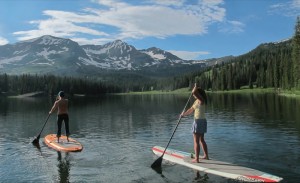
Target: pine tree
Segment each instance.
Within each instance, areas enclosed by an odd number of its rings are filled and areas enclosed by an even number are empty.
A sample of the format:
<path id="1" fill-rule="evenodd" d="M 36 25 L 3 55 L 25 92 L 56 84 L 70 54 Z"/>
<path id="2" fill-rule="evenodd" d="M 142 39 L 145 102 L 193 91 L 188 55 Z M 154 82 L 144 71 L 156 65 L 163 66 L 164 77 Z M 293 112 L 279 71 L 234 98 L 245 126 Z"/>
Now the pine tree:
<path id="1" fill-rule="evenodd" d="M 293 68 L 293 76 L 294 86 L 296 89 L 300 89 L 300 16 L 297 17 L 297 22 L 295 28 L 295 34 L 293 38 L 293 48 L 292 52 Z"/>

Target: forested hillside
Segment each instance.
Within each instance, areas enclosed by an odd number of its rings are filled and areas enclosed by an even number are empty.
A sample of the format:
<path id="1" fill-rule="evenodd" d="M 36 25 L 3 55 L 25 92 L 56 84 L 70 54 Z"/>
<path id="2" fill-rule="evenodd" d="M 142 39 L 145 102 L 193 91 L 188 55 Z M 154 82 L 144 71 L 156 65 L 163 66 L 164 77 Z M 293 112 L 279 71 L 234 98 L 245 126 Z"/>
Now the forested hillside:
<path id="1" fill-rule="evenodd" d="M 224 65 L 217 65 L 213 67 L 208 71 L 201 73 L 196 79 L 203 87 L 207 89 L 218 90 L 228 90 L 239 89 L 243 86 L 249 86 L 251 89 L 254 86 L 263 88 L 270 87 L 289 89 L 294 86 L 291 81 L 292 77 L 292 56 L 291 58 L 292 47 L 291 40 L 285 42 L 279 43 L 262 44 L 254 50 L 242 56 L 236 58 L 231 61 L 231 63 Z"/>
<path id="2" fill-rule="evenodd" d="M 269 87 L 287 89 L 293 89 L 300 90 L 300 17 L 298 17 L 295 29 L 295 34 L 292 39 L 276 43 L 268 43 L 259 45 L 257 48 L 243 55 L 233 58 L 225 64 L 215 65 L 199 71 L 199 72 L 158 82 L 157 87 L 160 89 L 175 89 L 192 85 L 192 83 L 196 82 L 202 87 L 207 90 L 232 90 L 239 89 L 244 86 L 251 88 L 256 87 L 265 88 Z"/>

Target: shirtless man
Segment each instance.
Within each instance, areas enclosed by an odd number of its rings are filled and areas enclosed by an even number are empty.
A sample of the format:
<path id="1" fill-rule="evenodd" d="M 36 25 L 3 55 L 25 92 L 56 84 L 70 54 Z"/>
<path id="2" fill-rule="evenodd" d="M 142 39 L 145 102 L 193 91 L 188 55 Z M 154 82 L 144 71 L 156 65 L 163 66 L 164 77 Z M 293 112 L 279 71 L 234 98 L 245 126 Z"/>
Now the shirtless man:
<path id="1" fill-rule="evenodd" d="M 62 91 L 61 90 L 58 94 L 57 100 L 55 102 L 52 108 L 49 112 L 49 114 L 53 113 L 56 109 L 58 109 L 57 116 L 57 123 L 58 129 L 57 134 L 58 142 L 61 135 L 61 129 L 63 120 L 65 124 L 65 127 L 67 139 L 69 142 L 69 125 L 68 108 L 68 100 L 64 98 L 65 96 L 64 92 Z"/>

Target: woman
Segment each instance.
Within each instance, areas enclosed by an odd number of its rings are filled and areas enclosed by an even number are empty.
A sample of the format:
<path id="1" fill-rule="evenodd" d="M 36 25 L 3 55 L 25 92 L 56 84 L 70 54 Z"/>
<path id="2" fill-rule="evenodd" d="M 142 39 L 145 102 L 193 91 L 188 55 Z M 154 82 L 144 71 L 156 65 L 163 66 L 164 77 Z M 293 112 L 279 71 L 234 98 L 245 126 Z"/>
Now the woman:
<path id="1" fill-rule="evenodd" d="M 209 159 L 208 154 L 208 150 L 207 145 L 204 138 L 204 135 L 207 131 L 207 121 L 205 115 L 205 109 L 207 102 L 207 96 L 204 90 L 195 86 L 192 91 L 193 95 L 196 99 L 191 108 L 190 108 L 181 114 L 182 117 L 185 116 L 192 114 L 194 111 L 194 121 L 192 127 L 192 128 L 194 143 L 195 159 L 192 161 L 195 163 L 199 163 L 200 145 L 201 143 L 201 146 L 204 152 L 204 156 L 200 158 L 203 159 Z"/>

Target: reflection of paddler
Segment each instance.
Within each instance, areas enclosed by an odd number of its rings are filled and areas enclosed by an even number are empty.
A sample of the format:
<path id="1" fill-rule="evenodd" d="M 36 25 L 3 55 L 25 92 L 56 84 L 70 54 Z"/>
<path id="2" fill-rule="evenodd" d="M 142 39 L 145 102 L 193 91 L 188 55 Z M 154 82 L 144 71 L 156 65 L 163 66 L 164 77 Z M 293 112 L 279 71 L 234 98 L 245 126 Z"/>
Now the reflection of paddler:
<path id="1" fill-rule="evenodd" d="M 65 157 L 63 159 L 62 157 L 62 153 L 58 151 L 57 150 L 58 156 L 57 161 L 58 159 L 58 163 L 57 167 L 58 166 L 59 182 L 69 182 L 70 176 L 69 178 L 70 173 L 71 163 L 70 165 L 69 158 L 69 153 L 65 153 Z"/>
<path id="2" fill-rule="evenodd" d="M 57 127 L 58 125 L 57 134 L 58 142 L 61 135 L 61 130 L 63 120 L 65 124 L 66 135 L 68 140 L 69 134 L 70 136 L 69 129 L 69 124 L 68 107 L 68 99 L 65 99 L 65 95 L 63 91 L 60 91 L 58 94 L 57 99 L 54 104 L 52 108 L 49 112 L 49 114 L 53 113 L 56 109 L 58 109 L 57 116 Z"/>
<path id="3" fill-rule="evenodd" d="M 202 177 L 199 171 L 196 171 L 196 177 L 193 179 L 201 182 L 207 182 L 207 181 L 209 178 L 207 174 L 205 173 Z"/>

